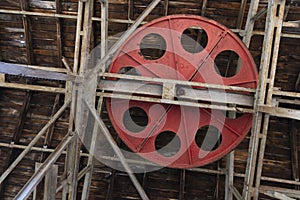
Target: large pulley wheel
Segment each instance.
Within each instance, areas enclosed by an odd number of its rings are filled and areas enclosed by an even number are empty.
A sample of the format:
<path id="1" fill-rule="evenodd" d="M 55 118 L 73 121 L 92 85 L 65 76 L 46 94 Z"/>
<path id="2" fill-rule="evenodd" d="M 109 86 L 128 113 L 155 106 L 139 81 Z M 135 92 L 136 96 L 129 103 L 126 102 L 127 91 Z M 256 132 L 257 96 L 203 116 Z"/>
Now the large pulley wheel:
<path id="1" fill-rule="evenodd" d="M 225 27 L 211 20 L 199 16 L 175 15 L 160 18 L 149 23 L 137 30 L 120 48 L 114 57 L 108 72 L 115 73 L 127 73 L 133 75 L 179 80 L 255 88 L 257 84 L 257 70 L 254 62 L 248 50 L 238 37 Z M 198 167 L 215 161 L 227 154 L 237 146 L 251 129 L 252 119 L 252 114 L 244 113 L 235 117 L 228 117 L 224 111 L 183 106 L 162 104 L 139 101 L 124 100 L 112 98 L 107 98 L 107 105 L 108 113 L 112 123 L 119 136 L 132 151 L 151 161 L 160 165 L 178 168 Z M 239 57 L 234 63 L 234 55 Z M 191 35 L 190 39 L 184 35 Z M 236 68 L 230 69 L 233 64 Z M 229 59 L 225 59 L 226 55 Z"/>

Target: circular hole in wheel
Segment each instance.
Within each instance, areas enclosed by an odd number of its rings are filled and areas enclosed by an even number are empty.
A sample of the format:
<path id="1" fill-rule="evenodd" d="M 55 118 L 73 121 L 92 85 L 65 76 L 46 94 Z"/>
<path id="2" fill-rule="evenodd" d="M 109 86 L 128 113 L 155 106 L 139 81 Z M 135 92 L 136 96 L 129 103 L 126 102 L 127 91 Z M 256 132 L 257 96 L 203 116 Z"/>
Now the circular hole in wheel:
<path id="1" fill-rule="evenodd" d="M 146 112 L 141 108 L 137 107 L 131 107 L 133 108 L 130 108 L 124 113 L 123 118 L 123 123 L 126 129 L 131 132 L 136 133 L 140 132 L 144 130 L 148 124 L 148 116 Z"/>
<path id="2" fill-rule="evenodd" d="M 165 54 L 166 50 L 166 42 L 164 38 L 160 35 L 155 33 L 151 33 L 151 34 L 146 35 L 142 40 L 140 44 L 141 55 L 147 60 L 156 60 L 160 58 Z"/>
<path id="3" fill-rule="evenodd" d="M 170 131 L 166 131 L 161 133 L 156 137 L 155 143 L 155 147 L 159 154 L 160 154 L 166 157 L 171 157 L 175 155 L 179 152 L 181 144 L 179 137 L 174 132 Z"/>
<path id="4" fill-rule="evenodd" d="M 208 36 L 204 29 L 203 29 L 200 27 L 190 27 L 184 31 L 181 37 L 181 43 L 183 47 L 187 52 L 192 53 L 198 53 L 205 49 L 208 43 Z"/>
<path id="5" fill-rule="evenodd" d="M 131 66 L 125 66 L 127 67 L 122 67 L 118 73 L 119 74 L 133 75 L 137 76 L 141 76 L 141 73 L 135 68 Z"/>
<path id="6" fill-rule="evenodd" d="M 241 60 L 239 56 L 236 52 L 230 50 L 226 50 L 226 51 L 221 52 L 215 59 L 214 63 L 216 72 L 223 77 L 229 78 L 235 76 L 240 70 L 240 69 L 242 66 Z"/>
<path id="7" fill-rule="evenodd" d="M 199 129 L 198 130 L 195 137 L 195 141 L 198 147 L 201 149 L 205 151 L 213 151 L 215 150 L 221 145 L 222 141 L 222 135 L 221 133 L 216 127 L 212 126 L 205 126 Z"/>

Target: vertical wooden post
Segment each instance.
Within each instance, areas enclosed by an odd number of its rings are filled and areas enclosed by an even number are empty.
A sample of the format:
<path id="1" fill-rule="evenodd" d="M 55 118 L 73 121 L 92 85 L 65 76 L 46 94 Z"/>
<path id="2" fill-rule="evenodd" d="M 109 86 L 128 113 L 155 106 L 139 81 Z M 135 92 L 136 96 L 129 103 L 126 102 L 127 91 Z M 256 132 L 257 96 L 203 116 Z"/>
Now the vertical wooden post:
<path id="1" fill-rule="evenodd" d="M 186 174 L 186 170 L 184 169 L 182 169 L 180 173 L 180 189 L 179 196 L 179 200 L 183 200 L 185 199 L 184 195 L 185 197 L 185 186 Z"/>
<path id="2" fill-rule="evenodd" d="M 57 35 L 57 51 L 58 61 L 59 61 L 58 65 L 61 69 L 63 67 L 62 58 L 63 51 L 62 44 L 62 38 L 61 21 L 63 21 L 59 18 L 56 18 Z M 61 1 L 59 0 L 55 0 L 56 4 L 56 14 L 60 14 L 61 12 Z"/>
<path id="3" fill-rule="evenodd" d="M 5 82 L 5 75 L 4 74 L 0 74 L 0 82 Z"/>
<path id="4" fill-rule="evenodd" d="M 264 154 L 265 150 L 270 115 L 268 114 L 263 115 L 258 109 L 260 105 L 271 105 L 272 101 L 274 83 L 280 42 L 282 26 L 284 16 L 285 0 L 270 0 L 268 6 L 268 12 L 266 26 L 265 30 L 266 32 L 263 49 L 261 64 L 260 68 L 259 83 L 255 101 L 255 111 L 253 123 L 252 134 L 250 139 L 249 156 L 246 170 L 245 185 L 243 193 L 243 198 L 248 200 L 252 198 L 258 199 L 259 190 L 262 171 Z M 254 187 L 254 180 L 256 174 L 255 185 Z"/>
<path id="5" fill-rule="evenodd" d="M 203 0 L 201 12 L 201 16 L 205 16 L 205 14 L 207 6 L 208 0 Z"/>
<path id="6" fill-rule="evenodd" d="M 27 15 L 23 15 L 22 19 L 23 23 L 24 33 L 26 48 L 27 60 L 27 64 L 31 65 L 32 63 L 33 65 L 33 57 L 32 44 L 30 26 L 30 20 L 28 16 Z M 24 0 L 20 0 L 21 2 L 21 9 L 22 11 L 26 11 L 28 7 L 28 1 Z"/>
<path id="7" fill-rule="evenodd" d="M 55 200 L 57 183 L 58 171 L 58 166 L 56 165 L 51 165 L 46 173 L 45 177 L 44 186 L 43 200 Z M 40 163 L 36 163 L 35 166 L 35 172 L 39 169 L 42 164 Z M 33 199 L 33 200 L 38 199 L 36 190 L 34 190 Z"/>

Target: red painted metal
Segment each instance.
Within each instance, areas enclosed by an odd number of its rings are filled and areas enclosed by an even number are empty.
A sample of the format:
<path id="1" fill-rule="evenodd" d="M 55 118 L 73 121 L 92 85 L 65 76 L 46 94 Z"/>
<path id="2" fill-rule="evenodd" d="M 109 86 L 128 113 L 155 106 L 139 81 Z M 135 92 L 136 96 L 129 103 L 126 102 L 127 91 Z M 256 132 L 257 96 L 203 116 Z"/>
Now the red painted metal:
<path id="1" fill-rule="evenodd" d="M 137 69 L 142 76 L 155 77 L 159 77 L 169 79 L 176 79 L 217 84 L 231 85 L 252 88 L 256 88 L 257 84 L 257 70 L 254 62 L 248 50 L 236 35 L 225 27 L 212 20 L 197 16 L 181 15 L 175 15 L 160 18 L 149 23 L 137 30 L 122 46 L 116 54 L 110 67 L 108 72 L 115 73 L 119 73 L 123 67 L 132 67 Z M 206 109 L 199 109 L 182 106 L 168 105 L 137 101 L 129 101 L 117 99 L 107 99 L 108 114 L 115 129 L 120 137 L 131 150 L 139 154 L 149 160 L 160 165 L 178 168 L 198 167 L 212 162 L 221 158 L 235 148 L 243 139 L 251 128 L 252 120 L 252 114 L 244 114 L 240 117 L 236 119 L 230 119 L 225 117 L 222 111 Z M 235 52 L 240 56 L 242 65 L 240 70 L 235 76 L 228 78 L 220 76 L 216 71 L 214 65 L 214 60 L 221 51 L 230 50 Z M 198 53 L 189 53 L 182 46 L 180 42 L 181 36 L 185 29 L 196 26 L 201 27 L 208 34 L 208 43 L 204 50 Z M 152 33 L 158 34 L 164 38 L 166 45 L 166 51 L 161 58 L 154 60 L 147 60 L 141 54 L 140 45 L 141 41 L 146 35 Z M 216 127 L 222 133 L 222 142 L 218 148 L 209 152 L 203 150 L 196 144 L 195 139 L 197 130 L 208 125 Z M 134 133 L 126 129 L 123 120 L 124 113 L 131 107 L 138 107 L 142 109 L 147 113 L 148 119 L 148 124 L 141 132 Z M 176 154 L 172 156 L 165 156 L 156 150 L 155 145 L 155 141 L 158 135 L 165 131 L 171 131 L 177 134 L 180 141 L 180 148 Z"/>

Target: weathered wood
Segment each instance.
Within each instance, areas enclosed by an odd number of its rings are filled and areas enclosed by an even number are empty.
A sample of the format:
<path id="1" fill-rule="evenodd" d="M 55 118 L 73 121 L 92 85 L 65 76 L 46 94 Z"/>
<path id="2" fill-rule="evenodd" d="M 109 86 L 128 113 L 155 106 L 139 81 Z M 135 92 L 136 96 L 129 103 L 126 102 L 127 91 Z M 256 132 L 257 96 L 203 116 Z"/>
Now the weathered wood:
<path id="1" fill-rule="evenodd" d="M 259 191 L 264 193 L 266 192 L 270 192 L 274 194 L 276 192 L 281 193 L 289 197 L 294 198 L 299 198 L 300 194 L 300 191 L 299 190 L 295 190 L 284 188 L 275 187 L 265 186 L 260 186 Z M 286 197 L 285 199 L 287 199 Z"/>
<path id="2" fill-rule="evenodd" d="M 66 147 L 74 138 L 76 134 L 74 134 L 68 133 L 65 137 L 57 147 L 56 149 L 47 159 L 37 170 L 34 174 L 27 182 L 24 187 L 22 187 L 21 191 L 17 194 L 15 198 L 18 199 L 25 199 L 29 197 L 31 193 L 45 175 L 47 171 L 54 163 L 59 157 L 62 153 Z"/>
<path id="3" fill-rule="evenodd" d="M 207 8 L 207 4 L 208 0 L 203 0 L 201 12 L 201 16 L 205 16 L 206 8 Z"/>
<path id="4" fill-rule="evenodd" d="M 56 18 L 57 35 L 57 54 L 59 63 L 58 64 L 59 67 L 62 68 L 63 47 L 61 46 L 63 46 L 62 42 L 62 38 L 61 21 L 63 21 L 59 18 Z M 61 2 L 60 0 L 56 0 L 55 2 L 56 6 L 56 13 L 59 14 L 60 14 L 62 9 L 61 6 Z"/>
<path id="5" fill-rule="evenodd" d="M 298 78 L 295 85 L 295 90 L 296 92 L 300 92 L 300 71 L 298 77 Z"/>
<path id="6" fill-rule="evenodd" d="M 186 171 L 184 168 L 182 171 L 181 169 L 180 178 L 180 185 L 179 200 L 184 200 L 185 198 L 185 187 L 186 175 Z"/>
<path id="7" fill-rule="evenodd" d="M 169 4 L 169 0 L 164 0 L 163 14 L 163 15 L 167 16 L 168 14 Z"/>
<path id="8" fill-rule="evenodd" d="M 49 147 L 51 145 L 52 139 L 54 133 L 55 123 L 53 123 L 49 128 L 47 132 L 46 133 L 43 146 L 45 147 Z M 60 96 L 61 95 L 57 94 L 54 101 L 52 110 L 51 117 L 51 119 L 56 112 L 57 112 L 59 108 L 59 104 Z M 42 153 L 41 158 L 41 163 L 43 163 L 44 162 L 46 158 L 46 154 L 44 153 Z"/>
<path id="9" fill-rule="evenodd" d="M 24 151 L 19 155 L 17 159 L 14 160 L 14 161 L 5 172 L 1 175 L 0 179 L 0 183 L 4 183 L 3 182 L 6 178 L 12 171 L 21 161 L 25 156 L 31 149 L 39 140 L 43 135 L 46 131 L 51 125 L 53 123 L 58 119 L 68 106 L 70 102 L 70 101 L 71 100 L 67 101 L 53 117 L 42 129 L 35 137 L 30 143 Z"/>
<path id="10" fill-rule="evenodd" d="M 247 0 L 242 0 L 241 3 L 240 9 L 237 21 L 237 28 L 240 29 L 242 28 L 244 16 L 247 4 Z"/>
<path id="11" fill-rule="evenodd" d="M 27 63 L 26 47 L 19 42 L 25 40 L 19 36 L 25 32 L 22 26 L 22 14 L 29 15 L 31 22 L 33 56 L 37 65 L 54 66 L 54 71 L 65 70 L 57 67 L 60 61 L 57 49 L 57 36 L 56 17 L 63 19 L 61 24 L 62 34 L 62 44 L 64 55 L 69 64 L 73 66 L 75 28 L 74 23 L 76 23 L 78 1 L 72 0 L 62 3 L 62 14 L 57 14 L 55 10 L 56 6 L 54 1 L 29 1 L 30 11 L 18 11 L 20 6 L 18 1 L 4 0 L 1 3 L 1 9 L 12 9 L 8 12 L 16 14 L 1 14 L 0 19 L 1 50 L 0 57 L 6 61 L 18 63 Z M 285 119 L 273 117 L 267 137 L 267 147 L 263 169 L 264 175 L 260 179 L 281 186 L 288 183 L 292 187 L 300 183 L 293 180 L 289 180 L 292 176 L 289 139 L 285 137 L 289 128 Z M 274 91 L 277 97 L 284 98 L 279 104 L 285 104 L 288 99 L 299 98 L 299 93 L 293 93 L 299 70 L 294 66 L 299 66 L 298 57 L 299 52 L 298 39 L 284 39 L 280 46 L 280 54 L 276 77 L 276 87 L 280 87 L 282 91 Z M 0 111 L 1 141 L 9 141 L 13 134 L 16 118 L 14 113 L 18 113 L 22 104 L 22 100 L 19 95 L 22 90 L 11 89 L 9 93 L 16 98 L 6 98 L 8 88 L 0 88 Z M 224 167 L 220 170 L 211 170 L 211 166 L 200 169 L 197 173 L 187 171 L 187 188 L 186 199 L 198 198 L 201 194 L 209 199 L 213 197 L 216 177 L 208 174 L 222 174 L 220 187 L 223 183 Z M 32 107 L 32 112 L 30 111 L 30 119 L 26 120 L 24 145 L 7 144 L 0 149 L 0 153 L 4 160 L 8 148 L 16 147 L 25 148 L 29 140 L 34 136 L 35 130 L 48 120 L 53 104 L 45 101 L 46 95 L 39 98 Z M 238 13 L 240 12 L 241 1 L 208 1 L 206 16 L 233 28 L 236 26 Z M 131 24 L 135 21 L 128 20 L 127 0 L 109 0 L 110 6 L 109 27 L 110 35 L 127 30 L 127 24 Z M 167 178 L 179 180 L 180 172 L 174 174 L 168 169 L 165 177 L 158 179 L 156 183 L 162 182 L 160 187 L 153 186 L 151 177 L 145 188 L 149 194 L 159 198 L 178 198 L 178 188 L 179 182 L 165 181 Z M 43 151 L 47 152 L 51 150 L 37 147 L 35 151 L 23 162 L 9 181 L 9 187 L 5 193 L 5 199 L 15 197 L 14 191 L 18 191 L 18 186 L 23 185 L 25 177 L 16 177 L 20 173 L 28 175 L 32 170 L 30 163 Z M 104 199 L 107 192 L 107 174 L 101 174 L 101 170 L 110 171 L 102 165 L 98 164 L 92 183 L 90 199 Z M 169 1 L 168 14 L 200 14 L 203 1 Z M 263 29 L 264 21 L 262 16 L 256 21 L 255 34 L 259 35 L 252 40 L 251 52 L 257 64 L 259 65 L 262 44 L 261 37 L 264 33 Z M 244 177 L 247 154 L 247 138 L 239 148 L 235 160 L 235 178 Z M 134 193 L 130 194 L 122 183 L 130 184 L 130 180 L 118 179 L 120 181 L 113 193 L 114 198 L 138 198 Z M 287 18 L 286 26 L 296 26 L 295 20 L 299 20 L 299 9 L 295 3 L 290 8 Z M 66 126 L 68 122 L 59 122 L 51 146 L 55 146 L 63 133 L 62 126 Z M 133 20 L 143 9 L 145 1 L 132 1 L 134 10 Z M 159 8 L 152 12 L 149 20 L 162 16 L 163 12 L 163 3 Z M 289 28 L 282 36 L 300 38 L 299 34 Z M 100 9 L 93 16 L 94 25 L 102 20 L 100 16 Z M 237 188 L 242 189 L 238 185 L 243 185 L 242 181 L 235 179 Z M 53 85 L 53 83 L 43 82 L 43 87 Z M 223 188 L 219 187 L 220 199 L 222 199 Z M 100 29 L 95 28 L 95 35 L 100 35 Z M 106 124 L 111 125 L 106 115 L 104 119 Z M 244 30 L 235 30 L 235 32 L 243 35 Z M 267 1 L 265 1 L 259 7 L 260 11 Z M 167 190 L 171 185 L 175 185 L 173 189 Z M 290 101 L 289 106 L 295 106 L 293 102 Z M 60 168 L 63 168 L 63 162 L 60 161 Z M 22 82 L 24 89 L 29 88 Z M 53 97 L 57 94 L 48 93 Z M 226 166 L 222 160 L 222 167 Z M 285 95 L 292 97 L 286 99 Z M 24 80 L 19 80 L 18 85 Z M 95 6 L 100 8 L 99 3 Z M 13 79 L 15 85 L 17 80 Z M 44 145 L 40 142 L 38 146 Z M 203 177 L 203 173 L 208 176 Z M 148 174 L 153 177 L 152 173 Z M 47 89 L 39 91 L 47 91 Z"/>
<path id="12" fill-rule="evenodd" d="M 112 200 L 113 198 L 114 187 L 115 181 L 115 177 L 117 176 L 116 171 L 115 169 L 112 169 L 111 177 L 110 180 L 107 194 L 107 198 L 105 199 Z"/>
<path id="13" fill-rule="evenodd" d="M 5 75 L 4 74 L 0 74 L 0 82 L 5 82 Z"/>
<path id="14" fill-rule="evenodd" d="M 23 15 L 23 19 L 22 17 L 23 23 L 24 33 L 26 49 L 27 59 L 27 64 L 31 65 L 32 63 L 33 65 L 33 55 L 31 41 L 31 26 L 30 19 L 25 15 Z M 26 10 L 28 9 L 28 4 L 26 0 L 20 0 L 21 2 L 21 10 L 25 11 Z"/>
<path id="15" fill-rule="evenodd" d="M 58 166 L 56 165 L 51 165 L 51 166 L 47 172 L 46 173 L 45 177 L 44 194 L 44 200 L 55 200 L 57 183 L 58 170 Z"/>
<path id="16" fill-rule="evenodd" d="M 26 90 L 39 91 L 53 93 L 65 93 L 65 89 L 63 88 L 59 88 L 43 86 L 31 85 L 24 84 L 6 83 L 0 83 L 0 89 L 1 87 L 6 88 L 17 89 L 22 90 Z"/>
<path id="17" fill-rule="evenodd" d="M 26 92 L 23 104 L 21 108 L 19 116 L 11 142 L 12 143 L 14 144 L 19 142 L 20 140 L 21 134 L 23 130 L 24 125 L 28 111 L 32 95 L 32 92 Z M 6 170 L 14 160 L 17 156 L 17 151 L 13 150 L 15 149 L 10 149 L 8 153 L 7 154 L 7 158 L 4 164 L 4 169 Z M 0 186 L 0 193 L 2 194 L 5 190 L 7 186 L 7 183 L 4 181 Z"/>
<path id="18" fill-rule="evenodd" d="M 133 20 L 134 14 L 134 1 L 132 0 L 128 0 L 128 20 Z"/>
<path id="19" fill-rule="evenodd" d="M 290 123 L 290 137 L 291 151 L 292 169 L 293 178 L 295 181 L 299 181 L 300 179 L 299 169 L 298 154 L 298 149 L 299 149 L 297 137 L 297 129 L 296 125 L 297 121 L 295 120 L 291 120 Z M 300 188 L 299 186 L 297 186 L 294 188 L 299 190 Z"/>

